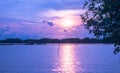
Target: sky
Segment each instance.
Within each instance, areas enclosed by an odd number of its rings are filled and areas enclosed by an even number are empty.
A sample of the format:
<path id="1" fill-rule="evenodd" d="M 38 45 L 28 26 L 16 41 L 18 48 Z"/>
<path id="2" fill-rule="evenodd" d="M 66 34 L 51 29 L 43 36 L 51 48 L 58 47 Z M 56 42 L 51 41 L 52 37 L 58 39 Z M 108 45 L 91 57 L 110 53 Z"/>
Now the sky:
<path id="1" fill-rule="evenodd" d="M 80 15 L 85 13 L 87 11 L 84 9 L 82 9 L 84 2 L 84 0 L 0 0 L 0 39 L 13 38 L 30 39 L 48 38 L 60 38 L 58 39 L 66 38 L 79 38 L 90 37 L 93 35 L 89 35 L 88 31 L 84 29 Z"/>

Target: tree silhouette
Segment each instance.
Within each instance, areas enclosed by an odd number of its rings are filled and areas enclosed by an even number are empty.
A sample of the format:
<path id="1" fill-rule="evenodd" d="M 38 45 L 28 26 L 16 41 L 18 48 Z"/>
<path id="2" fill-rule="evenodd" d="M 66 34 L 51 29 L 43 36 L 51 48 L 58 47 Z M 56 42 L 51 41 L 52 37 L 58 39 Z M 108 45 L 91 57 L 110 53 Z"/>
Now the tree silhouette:
<path id="1" fill-rule="evenodd" d="M 82 19 L 86 29 L 90 31 L 88 32 L 95 34 L 93 35 L 100 39 L 106 38 L 110 38 L 115 44 L 115 49 L 114 53 L 116 54 L 119 50 L 120 52 L 120 0 L 87 0 L 84 5 L 84 9 L 86 9 L 87 10 L 85 14 L 81 15 Z"/>

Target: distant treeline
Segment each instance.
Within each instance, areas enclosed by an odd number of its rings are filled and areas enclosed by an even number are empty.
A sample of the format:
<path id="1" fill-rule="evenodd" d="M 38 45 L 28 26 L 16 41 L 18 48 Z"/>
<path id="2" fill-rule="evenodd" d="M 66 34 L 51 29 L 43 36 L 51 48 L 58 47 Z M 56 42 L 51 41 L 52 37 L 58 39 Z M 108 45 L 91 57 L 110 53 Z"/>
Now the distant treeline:
<path id="1" fill-rule="evenodd" d="M 10 39 L 0 40 L 1 45 L 2 44 L 10 43 L 9 44 L 13 43 L 17 43 L 21 44 L 19 43 L 24 44 L 40 44 L 53 43 L 113 43 L 112 40 L 108 39 L 108 38 L 100 40 L 93 38 L 86 38 L 82 39 L 78 38 L 74 38 L 60 39 L 52 39 L 48 38 L 36 39 L 30 39 L 24 40 L 16 38 L 8 38 Z"/>

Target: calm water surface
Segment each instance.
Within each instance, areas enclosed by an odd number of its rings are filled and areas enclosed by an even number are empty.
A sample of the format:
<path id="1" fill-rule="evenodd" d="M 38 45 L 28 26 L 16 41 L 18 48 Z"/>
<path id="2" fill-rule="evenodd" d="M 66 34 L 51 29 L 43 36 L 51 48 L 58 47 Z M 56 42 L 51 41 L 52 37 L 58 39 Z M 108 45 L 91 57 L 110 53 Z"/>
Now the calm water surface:
<path id="1" fill-rule="evenodd" d="M 115 55 L 113 54 L 113 50 L 114 46 L 111 44 L 48 44 L 46 45 L 16 45 L 0 46 L 0 73 L 120 73 L 120 54 Z"/>

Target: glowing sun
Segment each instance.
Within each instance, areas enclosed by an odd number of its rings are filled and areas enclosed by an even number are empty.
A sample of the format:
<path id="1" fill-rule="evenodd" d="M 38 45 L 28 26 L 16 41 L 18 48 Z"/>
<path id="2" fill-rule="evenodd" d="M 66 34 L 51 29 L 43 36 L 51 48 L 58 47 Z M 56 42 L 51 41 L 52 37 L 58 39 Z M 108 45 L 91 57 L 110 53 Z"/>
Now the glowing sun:
<path id="1" fill-rule="evenodd" d="M 63 19 L 61 25 L 62 23 L 62 26 L 66 28 L 73 27 L 75 23 L 72 19 Z"/>
<path id="2" fill-rule="evenodd" d="M 59 19 L 54 20 L 55 24 L 57 24 L 58 27 L 68 30 L 68 29 L 72 29 L 80 25 L 81 23 L 80 17 L 76 16 L 71 16 L 67 17 L 63 17 Z"/>

